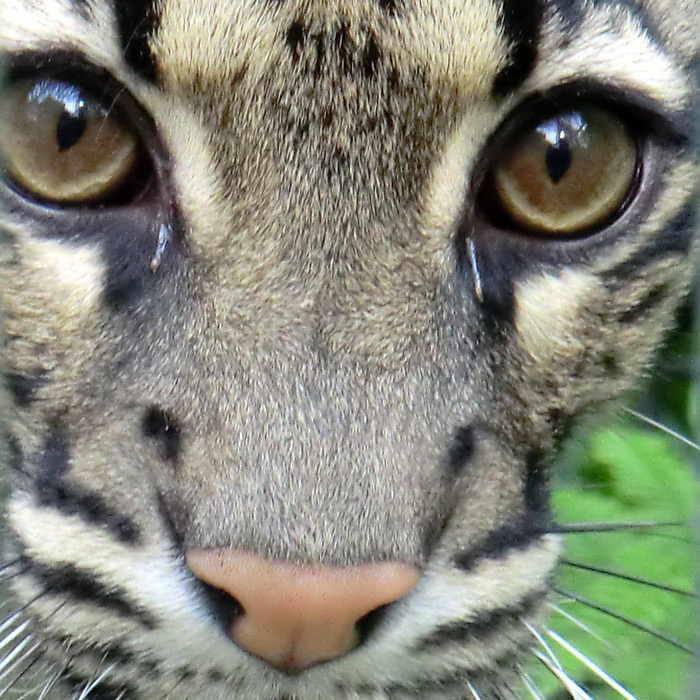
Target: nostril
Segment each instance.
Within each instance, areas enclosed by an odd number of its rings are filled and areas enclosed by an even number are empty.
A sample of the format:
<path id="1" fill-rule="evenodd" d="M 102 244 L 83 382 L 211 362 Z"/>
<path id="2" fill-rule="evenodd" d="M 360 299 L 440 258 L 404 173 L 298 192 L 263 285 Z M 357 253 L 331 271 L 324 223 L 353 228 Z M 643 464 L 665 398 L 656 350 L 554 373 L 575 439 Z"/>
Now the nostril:
<path id="1" fill-rule="evenodd" d="M 212 585 L 200 580 L 199 582 L 202 593 L 210 609 L 221 626 L 228 633 L 234 621 L 244 615 L 245 611 L 243 607 L 237 599 L 228 593 Z"/>
<path id="2" fill-rule="evenodd" d="M 392 603 L 387 603 L 372 610 L 360 618 L 355 625 L 359 635 L 358 645 L 364 644 L 383 621 L 389 608 L 391 607 Z"/>

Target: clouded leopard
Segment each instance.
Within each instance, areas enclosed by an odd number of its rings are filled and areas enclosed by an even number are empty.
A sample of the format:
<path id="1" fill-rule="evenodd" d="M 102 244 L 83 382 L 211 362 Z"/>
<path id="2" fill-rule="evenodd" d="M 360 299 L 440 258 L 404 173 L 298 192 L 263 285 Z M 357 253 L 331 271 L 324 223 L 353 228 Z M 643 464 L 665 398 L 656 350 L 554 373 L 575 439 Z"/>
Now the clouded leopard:
<path id="1" fill-rule="evenodd" d="M 523 666 L 534 650 L 558 672 L 542 642 L 562 546 L 549 501 L 551 462 L 572 429 L 639 384 L 689 287 L 697 244 L 692 214 L 699 179 L 695 113 L 700 49 L 700 5 L 688 0 L 0 0 L 0 49 L 4 72 L 0 111 L 3 352 L 8 495 L 4 547 L 13 599 L 3 630 L 0 686 L 16 696 L 113 700 L 510 700 L 540 696 Z M 575 681 L 562 679 L 565 695 L 591 698 Z"/>

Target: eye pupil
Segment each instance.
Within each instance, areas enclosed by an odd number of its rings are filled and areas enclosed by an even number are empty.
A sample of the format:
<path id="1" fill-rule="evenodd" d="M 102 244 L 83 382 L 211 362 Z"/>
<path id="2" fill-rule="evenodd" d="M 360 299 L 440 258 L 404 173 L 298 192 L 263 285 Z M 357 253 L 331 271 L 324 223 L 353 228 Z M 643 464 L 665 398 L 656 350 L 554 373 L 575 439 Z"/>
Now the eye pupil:
<path id="1" fill-rule="evenodd" d="M 559 138 L 556 144 L 550 145 L 545 156 L 547 172 L 553 184 L 558 184 L 564 177 L 569 170 L 572 163 L 572 155 L 570 146 L 565 138 Z M 560 137 L 564 134 L 561 131 Z"/>
<path id="2" fill-rule="evenodd" d="M 72 114 L 64 110 L 58 120 L 56 130 L 56 139 L 58 147 L 61 152 L 68 150 L 77 144 L 85 132 L 87 124 L 84 115 L 81 111 L 76 114 Z"/>

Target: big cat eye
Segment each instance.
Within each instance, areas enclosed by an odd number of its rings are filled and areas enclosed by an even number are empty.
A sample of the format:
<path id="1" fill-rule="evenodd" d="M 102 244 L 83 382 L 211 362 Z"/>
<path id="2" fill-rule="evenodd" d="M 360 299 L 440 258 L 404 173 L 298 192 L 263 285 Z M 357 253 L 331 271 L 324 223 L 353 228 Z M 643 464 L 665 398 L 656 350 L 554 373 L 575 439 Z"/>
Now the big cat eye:
<path id="1" fill-rule="evenodd" d="M 66 82 L 48 79 L 12 81 L 4 90 L 0 104 L 0 156 L 4 170 L 20 189 L 40 200 L 61 204 L 79 204 L 104 201 L 115 194 L 133 178 L 141 161 L 141 147 L 137 135 L 96 98 L 81 88 Z"/>
<path id="2" fill-rule="evenodd" d="M 542 235 L 572 236 L 600 228 L 623 211 L 637 182 L 639 155 L 637 141 L 625 122 L 610 110 L 594 106 L 585 106 L 579 109 L 557 113 L 518 133 L 505 147 L 489 173 L 483 194 L 490 214 L 511 228 Z"/>

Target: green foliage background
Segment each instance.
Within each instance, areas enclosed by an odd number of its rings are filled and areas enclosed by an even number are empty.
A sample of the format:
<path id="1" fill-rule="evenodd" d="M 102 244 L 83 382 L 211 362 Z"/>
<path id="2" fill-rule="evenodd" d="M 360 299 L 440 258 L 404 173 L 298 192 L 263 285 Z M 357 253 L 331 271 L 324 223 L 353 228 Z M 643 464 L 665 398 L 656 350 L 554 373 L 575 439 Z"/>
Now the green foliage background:
<path id="1" fill-rule="evenodd" d="M 620 522 L 688 522 L 697 518 L 699 490 L 697 465 L 700 454 L 678 439 L 629 416 L 618 425 L 597 430 L 575 453 L 553 496 L 556 517 L 559 523 Z M 623 685 L 637 700 L 695 700 L 700 696 L 694 656 L 672 644 L 606 614 L 564 597 L 557 605 L 578 620 L 577 624 L 560 612 L 553 612 L 548 625 Z M 687 526 L 627 530 L 618 532 L 570 534 L 565 537 L 567 559 L 690 592 L 697 589 L 697 530 L 690 522 Z M 649 627 L 693 650 L 699 628 L 696 601 L 693 597 L 610 576 L 563 565 L 556 586 Z M 685 312 L 680 329 L 664 353 L 649 392 L 639 399 L 640 411 L 684 435 L 698 439 L 698 362 L 691 313 Z M 565 649 L 555 636 L 545 639 L 566 670 L 596 700 L 620 699 L 626 695 L 607 686 L 592 670 Z M 546 698 L 560 700 L 571 697 L 543 666 L 535 671 L 536 681 Z"/>

